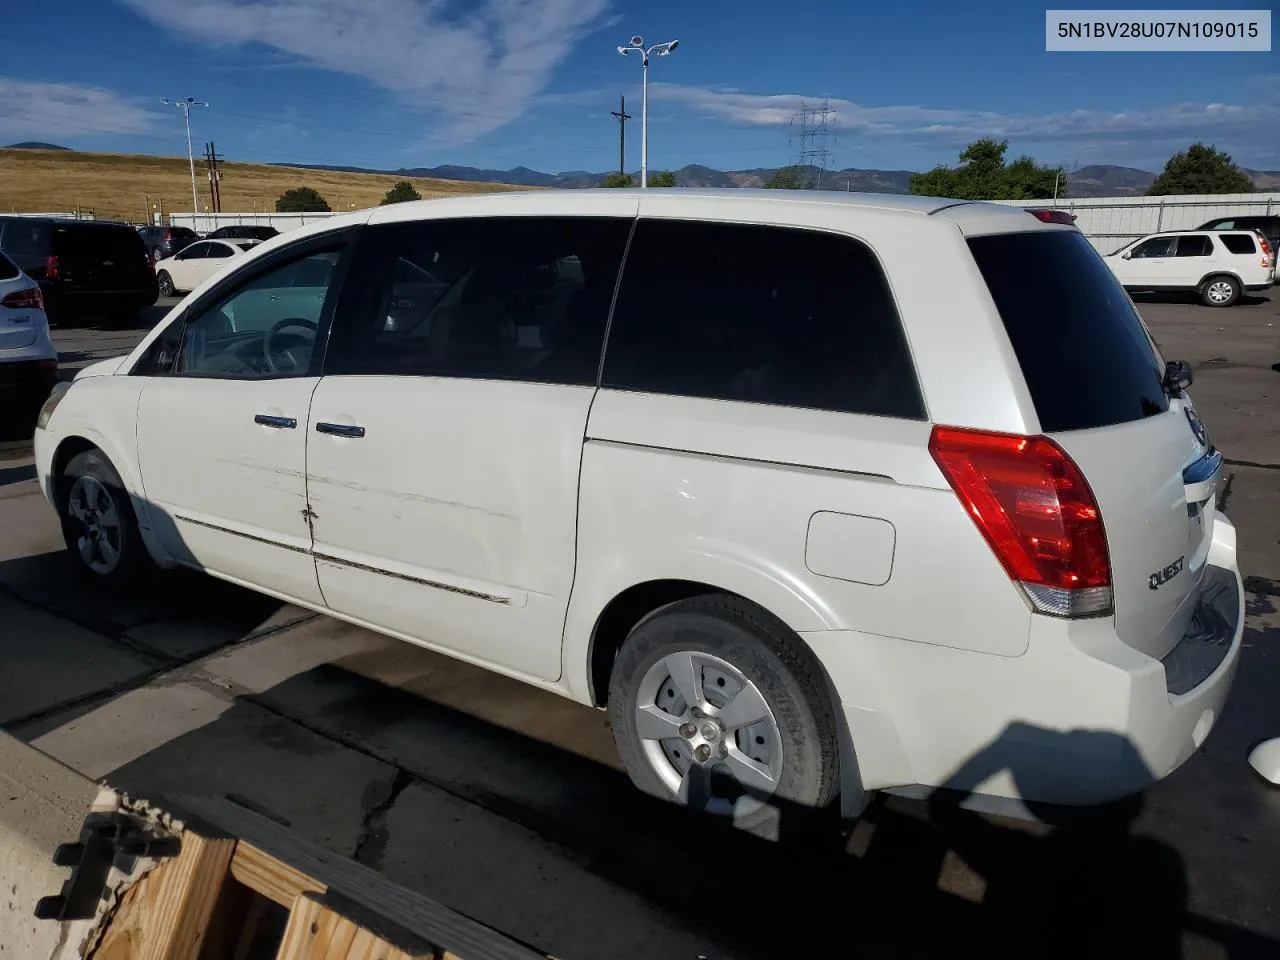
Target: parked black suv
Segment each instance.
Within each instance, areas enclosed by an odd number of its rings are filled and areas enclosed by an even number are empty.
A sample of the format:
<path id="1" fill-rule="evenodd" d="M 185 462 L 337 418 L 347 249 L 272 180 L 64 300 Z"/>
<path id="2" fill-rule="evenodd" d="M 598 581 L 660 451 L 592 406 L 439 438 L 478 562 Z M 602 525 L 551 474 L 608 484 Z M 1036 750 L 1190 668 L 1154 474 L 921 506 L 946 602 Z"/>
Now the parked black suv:
<path id="1" fill-rule="evenodd" d="M 199 239 L 199 235 L 192 229 L 184 227 L 147 226 L 138 228 L 138 233 L 150 252 L 154 262 L 174 255 Z"/>
<path id="2" fill-rule="evenodd" d="M 1280 215 L 1253 215 L 1249 216 L 1223 217 L 1212 220 L 1195 229 L 1202 230 L 1252 230 L 1262 234 L 1267 240 L 1274 256 L 1280 246 Z"/>
<path id="3" fill-rule="evenodd" d="M 63 322 L 78 315 L 120 322 L 134 318 L 139 311 L 154 304 L 158 297 L 157 283 L 149 251 L 135 229 L 126 223 L 52 218 L 0 216 L 0 248 L 30 276 L 39 282 L 50 319 Z"/>
<path id="4" fill-rule="evenodd" d="M 231 240 L 235 239 L 265 241 L 279 235 L 279 231 L 275 227 L 256 225 L 233 225 L 219 228 L 206 235 L 205 239 Z"/>

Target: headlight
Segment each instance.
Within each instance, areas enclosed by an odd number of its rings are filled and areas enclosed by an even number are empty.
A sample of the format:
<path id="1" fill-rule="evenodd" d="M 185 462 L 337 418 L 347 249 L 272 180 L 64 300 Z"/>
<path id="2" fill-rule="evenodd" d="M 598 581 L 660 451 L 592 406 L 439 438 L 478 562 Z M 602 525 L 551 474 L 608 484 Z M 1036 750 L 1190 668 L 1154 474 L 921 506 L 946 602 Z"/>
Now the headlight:
<path id="1" fill-rule="evenodd" d="M 63 381 L 56 384 L 39 412 L 36 425 L 38 429 L 46 429 L 49 422 L 55 410 L 65 395 L 72 388 L 72 383 Z"/>

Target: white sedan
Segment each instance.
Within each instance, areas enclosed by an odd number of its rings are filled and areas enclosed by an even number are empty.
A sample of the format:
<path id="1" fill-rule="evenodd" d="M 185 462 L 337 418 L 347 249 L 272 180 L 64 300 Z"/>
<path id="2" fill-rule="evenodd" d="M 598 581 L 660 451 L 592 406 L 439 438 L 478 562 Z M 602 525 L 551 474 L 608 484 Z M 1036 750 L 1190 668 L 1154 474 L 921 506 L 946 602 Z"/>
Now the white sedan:
<path id="1" fill-rule="evenodd" d="M 194 290 L 219 271 L 233 259 L 241 256 L 258 241 L 244 240 L 203 240 L 191 244 L 175 255 L 159 261 L 155 264 L 160 296 L 168 297 L 175 294 Z"/>

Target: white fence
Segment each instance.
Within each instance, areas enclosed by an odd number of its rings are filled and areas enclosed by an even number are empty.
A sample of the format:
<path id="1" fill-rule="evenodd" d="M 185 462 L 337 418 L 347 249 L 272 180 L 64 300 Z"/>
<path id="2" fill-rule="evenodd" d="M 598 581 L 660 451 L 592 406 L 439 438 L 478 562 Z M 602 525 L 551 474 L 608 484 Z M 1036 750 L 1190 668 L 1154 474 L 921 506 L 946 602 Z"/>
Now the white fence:
<path id="1" fill-rule="evenodd" d="M 1163 230 L 1193 229 L 1210 220 L 1230 216 L 1280 215 L 1280 191 L 1271 193 L 1070 199 L 1052 201 L 1001 201 L 1024 207 L 1056 207 L 1077 215 L 1077 225 L 1095 247 L 1103 253 L 1109 253 L 1140 237 Z M 190 227 L 200 233 L 231 225 L 269 225 L 284 231 L 334 215 L 330 213 L 173 213 L 168 216 L 171 225 Z"/>
<path id="2" fill-rule="evenodd" d="M 295 213 L 218 213 L 202 214 L 180 213 L 176 212 L 167 214 L 169 225 L 174 226 L 188 227 L 199 233 L 204 234 L 225 226 L 241 226 L 246 225 L 271 226 L 282 232 L 336 215 L 339 211 L 329 212 Z"/>
<path id="3" fill-rule="evenodd" d="M 1100 253 L 1110 253 L 1143 236 L 1165 230 L 1194 229 L 1211 220 L 1233 216 L 1280 215 L 1280 191 L 1270 193 L 1066 199 L 1056 201 L 1004 201 L 1022 207 L 1056 207 L 1077 215 L 1077 225 Z"/>
<path id="4" fill-rule="evenodd" d="M 95 216 L 92 212 L 80 211 L 74 211 L 72 212 L 15 212 L 2 214 L 8 216 L 68 219 L 94 220 Z"/>

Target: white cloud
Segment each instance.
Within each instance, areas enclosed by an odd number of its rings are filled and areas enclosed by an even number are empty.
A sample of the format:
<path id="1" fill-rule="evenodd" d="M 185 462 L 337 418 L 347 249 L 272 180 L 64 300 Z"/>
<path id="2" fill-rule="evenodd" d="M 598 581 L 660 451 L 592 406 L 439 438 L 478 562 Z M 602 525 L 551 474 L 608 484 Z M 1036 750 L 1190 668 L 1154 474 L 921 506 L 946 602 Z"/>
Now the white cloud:
<path id="1" fill-rule="evenodd" d="M 357 77 L 445 121 L 443 135 L 461 144 L 499 128 L 519 117 L 548 82 L 553 72 L 606 8 L 610 0 L 483 0 L 463 15 L 448 15 L 445 0 L 189 0 L 165 3 L 152 0 L 120 0 L 139 14 L 167 28 L 217 44 L 261 44 L 298 59 L 306 65 Z"/>
<path id="2" fill-rule="evenodd" d="M 975 110 L 944 109 L 913 105 L 867 107 L 845 99 L 832 98 L 826 101 L 832 112 L 828 122 L 842 134 L 875 135 L 921 141 L 963 143 L 982 135 L 1028 141 L 1103 139 L 1146 133 L 1212 138 L 1216 134 L 1280 122 L 1280 104 L 1181 103 L 1153 109 L 1121 111 L 1086 109 L 1039 114 L 1025 114 Z M 649 89 L 654 101 L 680 104 L 697 114 L 745 126 L 787 126 L 803 105 L 820 106 L 824 98 L 789 94 L 763 95 L 654 82 Z"/>
<path id="3" fill-rule="evenodd" d="M 72 137 L 105 134 L 137 134 L 149 131 L 159 116 L 156 112 L 109 90 L 80 84 L 32 81 L 0 77 L 0 138 L 6 142 L 24 139 L 55 141 Z"/>

